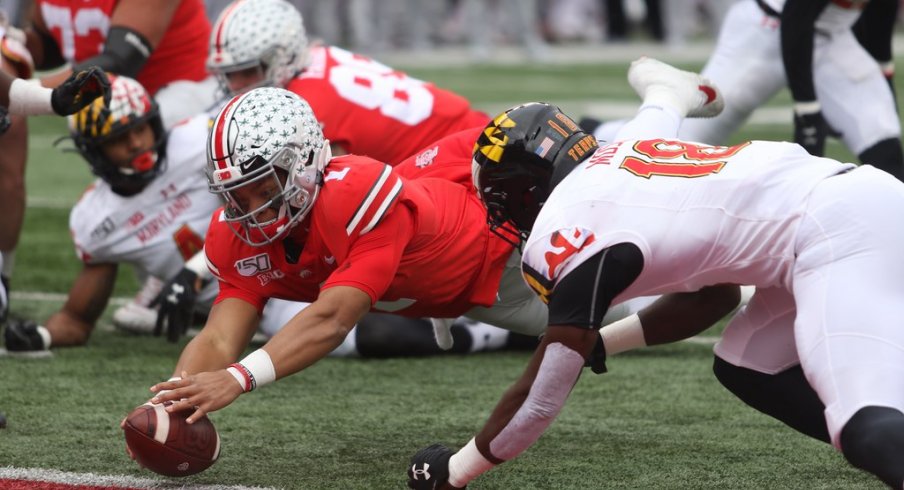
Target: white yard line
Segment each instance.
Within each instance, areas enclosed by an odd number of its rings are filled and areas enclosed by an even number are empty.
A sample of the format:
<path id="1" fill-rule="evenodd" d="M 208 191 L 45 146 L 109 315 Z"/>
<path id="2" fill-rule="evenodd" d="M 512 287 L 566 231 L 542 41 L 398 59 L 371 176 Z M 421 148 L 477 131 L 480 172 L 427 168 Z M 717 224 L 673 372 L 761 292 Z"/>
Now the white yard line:
<path id="1" fill-rule="evenodd" d="M 274 487 L 253 487 L 238 485 L 196 485 L 186 484 L 181 481 L 145 478 L 122 475 L 99 475 L 91 473 L 76 473 L 45 469 L 33 468 L 18 468 L 6 466 L 8 467 L 0 467 L 0 479 L 17 479 L 64 484 L 90 486 L 109 486 L 127 488 L 154 489 L 209 490 L 268 490 Z"/>

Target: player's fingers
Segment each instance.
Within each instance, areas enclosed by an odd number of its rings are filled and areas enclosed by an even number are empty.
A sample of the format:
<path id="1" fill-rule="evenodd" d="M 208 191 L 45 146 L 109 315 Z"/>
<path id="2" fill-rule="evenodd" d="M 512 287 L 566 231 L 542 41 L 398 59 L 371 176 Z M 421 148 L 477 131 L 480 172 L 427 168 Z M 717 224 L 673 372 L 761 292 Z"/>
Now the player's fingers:
<path id="1" fill-rule="evenodd" d="M 198 420 L 206 415 L 206 411 L 199 406 L 195 410 L 193 414 L 186 419 L 187 423 L 191 424 Z"/>

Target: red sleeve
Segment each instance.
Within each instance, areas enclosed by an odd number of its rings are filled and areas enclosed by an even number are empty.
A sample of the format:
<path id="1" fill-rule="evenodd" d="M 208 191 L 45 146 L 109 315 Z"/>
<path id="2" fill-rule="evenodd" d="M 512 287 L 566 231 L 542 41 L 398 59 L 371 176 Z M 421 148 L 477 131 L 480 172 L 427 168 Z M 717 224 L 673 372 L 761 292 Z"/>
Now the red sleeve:
<path id="1" fill-rule="evenodd" d="M 269 299 L 258 295 L 257 295 L 247 290 L 238 288 L 227 282 L 220 280 L 219 282 L 219 291 L 214 303 L 214 305 L 228 298 L 234 298 L 243 300 L 257 308 L 258 314 L 262 314 L 264 307 Z"/>
<path id="2" fill-rule="evenodd" d="M 372 305 L 383 295 L 393 281 L 404 251 L 414 234 L 414 217 L 410 209 L 405 206 L 399 205 L 377 226 L 366 234 L 357 238 L 351 245 L 348 257 L 330 276 L 322 287 L 321 291 L 337 286 L 349 286 L 362 290 L 370 296 Z"/>

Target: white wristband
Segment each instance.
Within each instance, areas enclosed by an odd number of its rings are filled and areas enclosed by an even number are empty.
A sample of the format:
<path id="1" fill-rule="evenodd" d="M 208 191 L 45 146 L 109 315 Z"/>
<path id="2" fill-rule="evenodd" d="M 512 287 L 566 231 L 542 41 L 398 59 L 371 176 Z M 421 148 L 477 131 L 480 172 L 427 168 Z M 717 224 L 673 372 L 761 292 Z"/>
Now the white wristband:
<path id="1" fill-rule="evenodd" d="M 818 113 L 821 111 L 821 104 L 817 101 L 812 101 L 808 102 L 795 102 L 793 105 L 793 110 L 796 115 L 800 116 Z"/>
<path id="2" fill-rule="evenodd" d="M 208 267 L 205 253 L 203 250 L 197 253 L 193 256 L 185 263 L 184 267 L 189 270 L 195 273 L 200 280 L 204 281 L 210 278 L 211 274 Z"/>
<path id="3" fill-rule="evenodd" d="M 256 388 L 275 381 L 275 369 L 268 353 L 262 349 L 257 349 L 239 362 L 240 367 L 244 369 L 244 373 L 239 372 L 238 374 L 242 375 L 242 379 L 236 378 L 243 386 L 244 391 L 250 391 Z M 251 379 L 243 379 L 245 374 Z M 229 371 L 235 377 L 236 373 Z M 231 369 L 238 370 L 236 366 Z"/>
<path id="4" fill-rule="evenodd" d="M 449 461 L 448 468 L 449 474 L 448 483 L 455 487 L 463 488 L 472 480 L 481 474 L 493 468 L 495 464 L 486 459 L 483 455 L 477 448 L 475 438 L 472 438 L 467 444 L 452 456 Z"/>
<path id="5" fill-rule="evenodd" d="M 622 352 L 646 346 L 642 325 L 637 312 L 627 317 L 602 327 L 600 332 L 604 345 L 607 357 Z"/>
<path id="6" fill-rule="evenodd" d="M 50 115 L 55 114 L 51 103 L 52 89 L 41 86 L 39 81 L 28 81 L 16 78 L 12 83 L 9 89 L 9 113 L 21 115 Z"/>

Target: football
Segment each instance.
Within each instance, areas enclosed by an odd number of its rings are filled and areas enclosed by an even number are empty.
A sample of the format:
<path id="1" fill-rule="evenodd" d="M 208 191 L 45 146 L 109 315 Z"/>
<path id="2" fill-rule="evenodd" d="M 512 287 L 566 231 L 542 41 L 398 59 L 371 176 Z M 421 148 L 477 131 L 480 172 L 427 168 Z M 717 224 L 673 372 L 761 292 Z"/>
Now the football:
<path id="1" fill-rule="evenodd" d="M 127 417 L 123 428 L 128 449 L 136 461 L 141 465 L 159 474 L 178 477 L 192 475 L 207 469 L 216 461 L 219 455 L 220 443 L 219 435 L 209 418 L 205 417 L 189 425 L 185 420 L 193 412 L 189 410 L 173 413 L 166 412 L 163 404 L 154 404 L 146 403 L 133 410 Z"/>

